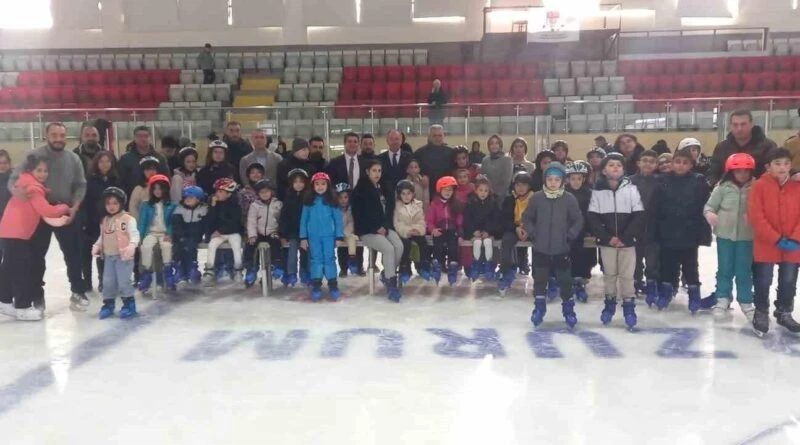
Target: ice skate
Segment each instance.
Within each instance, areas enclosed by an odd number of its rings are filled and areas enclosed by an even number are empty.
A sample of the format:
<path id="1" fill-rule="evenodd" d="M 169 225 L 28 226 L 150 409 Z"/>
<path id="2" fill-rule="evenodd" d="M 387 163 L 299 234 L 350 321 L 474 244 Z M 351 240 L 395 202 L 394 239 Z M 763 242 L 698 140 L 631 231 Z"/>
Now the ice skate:
<path id="1" fill-rule="evenodd" d="M 119 317 L 123 319 L 130 318 L 136 315 L 137 313 L 136 309 L 135 300 L 133 297 L 123 298 L 123 305 L 119 312 Z"/>
<path id="2" fill-rule="evenodd" d="M 761 337 L 769 331 L 769 323 L 770 325 L 769 315 L 767 312 L 763 312 L 756 309 L 754 313 L 753 323 L 753 327 L 754 331 L 757 336 Z"/>
<path id="3" fill-rule="evenodd" d="M 350 257 L 348 260 L 348 269 L 350 274 L 357 275 L 359 274 L 359 270 L 358 263 L 355 257 Z"/>
<path id="4" fill-rule="evenodd" d="M 24 309 L 16 309 L 16 319 L 20 321 L 38 321 L 42 320 L 43 316 L 43 312 L 39 309 L 32 306 Z"/>
<path id="5" fill-rule="evenodd" d="M 322 296 L 322 292 L 321 288 L 322 284 L 321 280 L 313 280 L 312 282 L 311 299 L 313 302 L 318 302 L 320 301 Z"/>
<path id="6" fill-rule="evenodd" d="M 253 266 L 246 269 L 244 281 L 245 287 L 248 288 L 252 287 L 255 283 L 257 279 L 258 269 L 254 266 Z"/>
<path id="7" fill-rule="evenodd" d="M 496 278 L 496 274 L 497 264 L 488 260 L 487 262 L 484 262 L 484 267 L 483 276 L 485 281 L 494 281 Z"/>
<path id="8" fill-rule="evenodd" d="M 140 276 L 139 283 L 137 289 L 144 294 L 148 292 L 152 286 L 153 276 L 153 272 L 146 270 L 141 273 Z"/>
<path id="9" fill-rule="evenodd" d="M 616 297 L 607 295 L 604 301 L 604 308 L 601 313 L 601 321 L 605 326 L 611 323 L 616 312 L 617 305 L 617 301 Z"/>
<path id="10" fill-rule="evenodd" d="M 272 276 L 274 280 L 280 280 L 283 278 L 284 272 L 283 268 L 279 265 L 272 265 Z"/>
<path id="11" fill-rule="evenodd" d="M 635 312 L 635 299 L 630 299 L 625 301 L 624 301 L 622 305 L 625 322 L 628 330 L 632 330 L 636 325 L 638 320 L 637 316 Z"/>
<path id="12" fill-rule="evenodd" d="M 0 314 L 15 318 L 16 316 L 16 311 L 14 307 L 13 303 L 0 303 Z"/>
<path id="13" fill-rule="evenodd" d="M 538 327 L 542 323 L 547 310 L 547 302 L 545 296 L 535 296 L 534 307 L 531 317 L 531 321 L 534 325 L 534 327 Z"/>
<path id="14" fill-rule="evenodd" d="M 215 271 L 212 269 L 206 269 L 201 279 L 203 287 L 211 287 L 215 286 L 217 280 Z"/>
<path id="15" fill-rule="evenodd" d="M 177 282 L 176 271 L 172 264 L 165 264 L 163 269 L 164 279 L 164 285 L 166 290 L 171 291 L 175 291 L 177 288 Z"/>
<path id="16" fill-rule="evenodd" d="M 712 292 L 709 296 L 705 297 L 700 300 L 700 308 L 703 309 L 711 309 L 715 307 L 717 303 L 717 299 L 716 292 Z"/>
<path id="17" fill-rule="evenodd" d="M 400 268 L 400 283 L 405 284 L 409 282 L 411 278 L 411 273 L 410 266 L 404 266 Z"/>
<path id="18" fill-rule="evenodd" d="M 663 310 L 667 309 L 673 297 L 673 291 L 674 289 L 672 283 L 662 283 L 659 285 L 658 294 L 657 307 L 659 310 Z"/>
<path id="19" fill-rule="evenodd" d="M 189 271 L 188 278 L 189 276 L 189 281 L 193 284 L 195 284 L 200 283 L 202 279 L 202 275 L 199 269 L 198 263 L 197 262 L 193 262 Z"/>
<path id="20" fill-rule="evenodd" d="M 646 292 L 646 283 L 643 281 L 635 281 L 634 283 L 635 291 L 636 295 L 640 295 Z"/>
<path id="21" fill-rule="evenodd" d="M 480 278 L 483 267 L 482 262 L 475 260 L 469 270 L 469 279 L 473 282 L 477 281 Z"/>
<path id="22" fill-rule="evenodd" d="M 551 301 L 555 300 L 559 295 L 559 287 L 557 282 L 555 278 L 551 276 L 548 280 L 548 299 Z"/>
<path id="23" fill-rule="evenodd" d="M 399 302 L 401 298 L 401 294 L 400 290 L 397 284 L 399 277 L 395 276 L 389 279 L 388 279 L 387 283 L 388 299 L 394 302 Z"/>
<path id="24" fill-rule="evenodd" d="M 578 321 L 574 308 L 575 303 L 574 299 L 570 299 L 562 302 L 562 314 L 569 329 L 573 329 L 576 325 Z"/>
<path id="25" fill-rule="evenodd" d="M 498 290 L 501 294 L 505 294 L 506 291 L 511 288 L 512 284 L 515 279 L 515 273 L 514 269 L 509 268 L 502 272 L 501 276 L 498 280 Z"/>
<path id="26" fill-rule="evenodd" d="M 776 319 L 778 325 L 782 326 L 790 332 L 794 334 L 800 333 L 800 325 L 792 316 L 792 312 L 790 309 L 786 310 L 779 309 L 775 310 L 773 314 Z"/>
<path id="27" fill-rule="evenodd" d="M 88 297 L 84 294 L 80 293 L 72 293 L 70 299 L 70 309 L 73 311 L 78 311 L 82 312 L 87 311 L 90 304 Z"/>
<path id="28" fill-rule="evenodd" d="M 415 263 L 415 268 L 419 276 L 425 281 L 429 281 L 431 278 L 431 274 L 430 265 L 426 262 Z"/>
<path id="29" fill-rule="evenodd" d="M 293 287 L 297 284 L 298 280 L 298 278 L 296 274 L 288 274 L 284 275 L 281 281 L 284 286 L 287 287 Z"/>
<path id="30" fill-rule="evenodd" d="M 518 265 L 518 270 L 520 275 L 525 276 L 530 275 L 531 273 L 531 269 L 529 264 L 525 263 Z"/>
<path id="31" fill-rule="evenodd" d="M 754 305 L 745 303 L 744 304 L 740 303 L 740 308 L 743 313 L 747 319 L 749 323 L 753 323 L 753 321 L 755 310 Z"/>
<path id="32" fill-rule="evenodd" d="M 645 287 L 645 301 L 649 308 L 657 304 L 658 298 L 658 286 L 656 280 L 647 280 Z"/>
<path id="33" fill-rule="evenodd" d="M 688 288 L 688 308 L 693 316 L 697 311 L 701 309 L 702 303 L 699 286 L 695 285 L 689 285 Z"/>
<path id="34" fill-rule="evenodd" d="M 579 277 L 573 278 L 573 289 L 576 300 L 582 303 L 588 303 L 588 294 L 586 291 L 585 286 L 584 279 Z"/>
<path id="35" fill-rule="evenodd" d="M 332 281 L 328 281 L 328 284 L 330 295 L 331 300 L 336 301 L 338 301 L 341 297 L 341 292 L 339 288 L 338 289 L 338 284 L 337 280 L 330 280 Z"/>
<path id="36" fill-rule="evenodd" d="M 716 321 L 725 321 L 731 319 L 730 308 L 731 300 L 727 298 L 719 298 L 716 303 L 712 310 L 712 315 Z"/>
<path id="37" fill-rule="evenodd" d="M 450 262 L 448 266 L 447 274 L 449 286 L 453 286 L 458 281 L 459 265 L 455 262 Z"/>
<path id="38" fill-rule="evenodd" d="M 99 312 L 99 319 L 103 320 L 113 316 L 115 307 L 115 300 L 104 300 L 101 308 Z"/>
<path id="39" fill-rule="evenodd" d="M 434 281 L 436 285 L 438 285 L 440 280 L 441 280 L 441 275 L 442 273 L 441 266 L 438 261 L 439 260 L 433 260 L 432 265 L 432 272 L 431 277 Z"/>

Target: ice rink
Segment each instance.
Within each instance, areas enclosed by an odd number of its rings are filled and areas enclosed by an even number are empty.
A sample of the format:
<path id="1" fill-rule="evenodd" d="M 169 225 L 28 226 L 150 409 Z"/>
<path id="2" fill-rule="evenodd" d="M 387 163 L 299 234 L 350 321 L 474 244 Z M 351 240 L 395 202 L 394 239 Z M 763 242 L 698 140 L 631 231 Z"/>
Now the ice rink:
<path id="1" fill-rule="evenodd" d="M 543 327 L 532 330 L 530 282 L 519 279 L 505 298 L 498 298 L 494 283 L 470 283 L 463 277 L 456 287 L 434 286 L 415 279 L 406 286 L 401 304 L 388 302 L 383 291 L 371 298 L 365 278 L 343 279 L 344 301 L 311 304 L 306 289 L 278 290 L 264 300 L 257 289 L 245 290 L 229 285 L 210 292 L 187 291 L 155 301 L 137 300 L 141 315 L 131 320 L 97 320 L 100 298 L 93 294 L 90 313 L 70 312 L 66 272 L 55 240 L 50 247 L 47 276 L 47 318 L 41 323 L 0 320 L 0 379 L 0 429 L 4 444 L 482 444 L 799 444 L 800 340 L 773 324 L 763 340 L 753 336 L 737 306 L 733 322 L 715 325 L 710 313 L 689 316 L 683 291 L 666 313 L 638 304 L 639 331 L 625 331 L 620 309 L 611 327 L 602 327 L 599 269 L 591 282 L 590 303 L 576 306 L 579 323 L 574 333 L 565 330 L 558 301 L 551 303 Z M 716 259 L 712 249 L 701 249 L 703 295 L 713 290 Z"/>

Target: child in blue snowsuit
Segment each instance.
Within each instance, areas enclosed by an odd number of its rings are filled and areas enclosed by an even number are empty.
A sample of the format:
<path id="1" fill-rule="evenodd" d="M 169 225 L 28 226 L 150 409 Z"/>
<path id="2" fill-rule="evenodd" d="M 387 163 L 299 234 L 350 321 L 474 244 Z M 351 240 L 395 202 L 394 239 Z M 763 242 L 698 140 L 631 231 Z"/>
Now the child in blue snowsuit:
<path id="1" fill-rule="evenodd" d="M 208 206 L 202 202 L 205 193 L 199 186 L 186 186 L 181 192 L 182 200 L 172 215 L 172 227 L 174 250 L 173 254 L 176 271 L 176 280 L 178 284 L 199 283 L 201 276 L 198 264 L 198 244 L 202 241 L 206 231 L 207 218 L 209 210 Z"/>
<path id="2" fill-rule="evenodd" d="M 300 231 L 301 249 L 309 251 L 310 277 L 312 281 L 312 301 L 319 301 L 321 297 L 322 278 L 324 274 L 329 286 L 331 299 L 338 300 L 340 296 L 337 280 L 337 270 L 335 258 L 336 248 L 336 240 L 343 240 L 343 217 L 337 203 L 336 196 L 331 186 L 329 176 L 325 173 L 320 172 L 312 175 L 311 186 L 304 193 L 304 204 L 301 216 Z"/>

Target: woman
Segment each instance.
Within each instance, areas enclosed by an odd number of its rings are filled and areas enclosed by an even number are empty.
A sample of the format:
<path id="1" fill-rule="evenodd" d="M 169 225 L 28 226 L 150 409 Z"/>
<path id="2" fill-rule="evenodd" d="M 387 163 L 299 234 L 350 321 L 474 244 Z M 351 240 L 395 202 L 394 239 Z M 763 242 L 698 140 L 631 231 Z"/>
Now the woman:
<path id="1" fill-rule="evenodd" d="M 618 136 L 614 144 L 614 150 L 622 154 L 625 159 L 625 175 L 630 176 L 636 173 L 638 169 L 638 161 L 641 154 L 645 149 L 638 141 L 635 135 L 627 133 L 624 133 Z"/>
<path id="2" fill-rule="evenodd" d="M 476 140 L 472 142 L 471 149 L 469 156 L 470 163 L 475 164 L 481 164 L 481 163 L 486 155 L 480 150 L 480 142 Z"/>
<path id="3" fill-rule="evenodd" d="M 395 200 L 389 190 L 381 181 L 382 173 L 382 167 L 379 160 L 375 159 L 366 162 L 366 175 L 362 175 L 352 194 L 351 205 L 354 224 L 354 232 L 361 240 L 364 245 L 382 254 L 384 269 L 380 277 L 387 287 L 389 300 L 399 302 L 401 295 L 396 274 L 403 252 L 403 244 L 398 234 L 390 228 L 392 224 Z"/>
<path id="4" fill-rule="evenodd" d="M 503 152 L 503 141 L 499 136 L 493 135 L 488 139 L 487 144 L 489 155 L 483 159 L 480 169 L 480 173 L 486 177 L 490 183 L 491 189 L 498 197 L 497 201 L 502 202 L 505 197 L 509 194 L 509 188 L 512 180 L 513 172 L 513 163 L 512 158 Z"/>
<path id="5" fill-rule="evenodd" d="M 445 106 L 448 102 L 447 95 L 441 87 L 441 81 L 438 79 L 434 79 L 431 91 L 428 96 L 429 112 L 429 120 L 431 125 L 439 124 L 439 125 L 443 124 L 445 113 Z"/>
<path id="6" fill-rule="evenodd" d="M 201 187 L 207 196 L 211 196 L 215 194 L 214 184 L 218 179 L 227 178 L 234 178 L 234 167 L 227 161 L 228 151 L 227 143 L 218 140 L 212 142 L 209 146 L 205 165 L 196 175 L 197 185 Z"/>
<path id="7" fill-rule="evenodd" d="M 523 138 L 519 137 L 513 140 L 509 152 L 512 158 L 514 171 L 525 171 L 529 174 L 533 172 L 536 167 L 534 163 L 527 160 L 526 157 L 528 150 L 527 142 Z"/>

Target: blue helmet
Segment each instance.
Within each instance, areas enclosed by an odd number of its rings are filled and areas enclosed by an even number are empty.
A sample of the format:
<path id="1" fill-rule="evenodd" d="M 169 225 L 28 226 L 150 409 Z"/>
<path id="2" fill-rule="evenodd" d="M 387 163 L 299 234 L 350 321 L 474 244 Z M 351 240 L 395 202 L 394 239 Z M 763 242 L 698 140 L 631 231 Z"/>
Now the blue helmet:
<path id="1" fill-rule="evenodd" d="M 188 186 L 184 187 L 182 193 L 182 197 L 185 198 L 192 197 L 201 200 L 204 198 L 204 192 L 200 187 L 192 185 L 193 186 Z"/>

